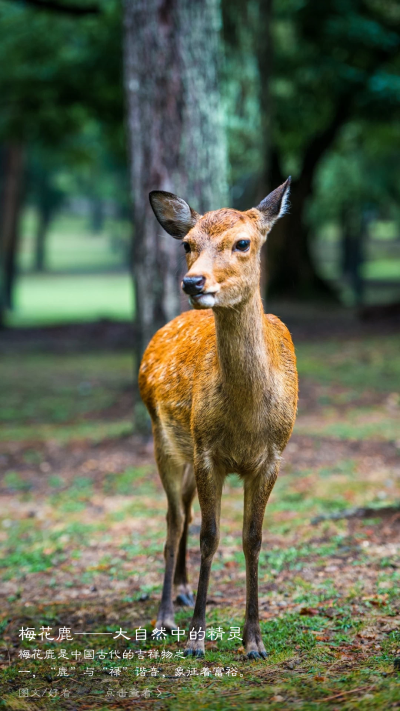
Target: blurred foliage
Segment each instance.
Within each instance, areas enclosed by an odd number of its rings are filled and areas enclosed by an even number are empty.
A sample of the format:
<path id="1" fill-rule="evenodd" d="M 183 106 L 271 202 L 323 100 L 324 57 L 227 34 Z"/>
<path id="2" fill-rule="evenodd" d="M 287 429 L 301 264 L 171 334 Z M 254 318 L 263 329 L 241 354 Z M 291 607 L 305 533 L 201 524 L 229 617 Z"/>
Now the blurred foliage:
<path id="1" fill-rule="evenodd" d="M 291 212 L 274 231 L 268 241 L 268 294 L 282 298 L 337 298 L 327 280 L 333 278 L 321 264 L 321 251 L 314 248 L 312 239 L 331 222 L 339 227 L 341 265 L 335 287 L 344 303 L 364 303 L 370 299 L 362 283 L 366 233 L 372 219 L 395 219 L 399 231 L 399 175 L 393 145 L 397 144 L 400 101 L 400 14 L 398 4 L 392 0 L 381 4 L 372 0 L 271 0 L 247 2 L 223 0 L 225 55 L 225 95 L 231 163 L 232 201 L 241 210 L 255 204 L 270 190 L 292 174 Z M 388 300 L 398 299 L 398 290 Z"/>
<path id="2" fill-rule="evenodd" d="M 316 0 L 275 0 L 270 10 L 271 76 L 260 75 L 259 49 L 268 39 L 262 5 L 259 0 L 223 2 L 225 61 L 223 75 L 223 93 L 230 150 L 232 184 L 247 176 L 264 170 L 261 100 L 264 91 L 270 92 L 272 146 L 278 153 L 282 172 L 299 176 L 307 144 L 331 122 L 339 101 L 346 100 L 346 128 L 321 168 L 312 214 L 315 220 L 336 217 L 344 202 L 354 199 L 378 203 L 383 209 L 398 202 L 398 170 L 392 148 L 399 138 L 398 120 L 400 100 L 400 9 L 396 2 L 379 3 L 374 0 L 330 0 L 322 4 Z M 88 192 L 94 180 L 98 192 L 105 197 L 111 191 L 106 176 L 119 171 L 119 193 L 127 192 L 126 179 L 120 177 L 126 162 L 123 113 L 121 5 L 117 0 L 99 2 L 99 14 L 79 17 L 43 11 L 26 3 L 0 0 L 0 92 L 2 99 L 0 118 L 0 140 L 19 139 L 33 148 L 32 169 L 34 179 L 39 152 L 41 163 L 51 162 L 65 169 L 58 183 L 65 191 Z M 65 172 L 73 165 L 74 173 Z"/>
<path id="3" fill-rule="evenodd" d="M 316 198 L 310 206 L 309 213 L 310 222 L 317 227 L 327 221 L 340 220 L 344 211 L 355 205 L 369 211 L 372 218 L 378 217 L 395 220 L 398 225 L 400 220 L 399 168 L 393 148 L 400 141 L 400 133 L 397 121 L 388 125 L 370 126 L 360 121 L 354 121 L 346 126 L 336 150 L 327 155 L 320 168 L 316 190 Z"/>
<path id="4" fill-rule="evenodd" d="M 23 143 L 28 154 L 27 198 L 36 203 L 40 200 L 40 179 L 45 174 L 55 196 L 85 195 L 89 197 L 114 198 L 126 214 L 129 206 L 126 166 L 122 73 L 122 47 L 121 6 L 117 0 L 99 3 L 99 14 L 77 17 L 62 13 L 48 12 L 24 3 L 0 0 L 0 93 L 2 97 L 2 109 L 0 113 L 0 142 L 15 140 Z"/>
<path id="5" fill-rule="evenodd" d="M 346 101 L 346 120 L 355 118 L 388 123 L 391 111 L 398 112 L 400 97 L 400 61 L 399 57 L 400 39 L 400 11 L 396 2 L 378 3 L 367 0 L 331 0 L 321 3 L 311 0 L 281 0 L 274 4 L 274 43 L 272 92 L 274 99 L 274 140 L 282 155 L 286 170 L 297 175 L 301 167 L 302 154 L 307 143 L 329 123 L 339 101 Z"/>
<path id="6" fill-rule="evenodd" d="M 0 123 L 0 136 L 29 142 L 38 141 L 42 144 L 57 148 L 68 145 L 68 153 L 78 159 L 87 157 L 89 143 L 79 140 L 94 118 L 109 130 L 101 138 L 114 146 L 114 150 L 122 156 L 124 149 L 122 124 L 119 120 L 123 112 L 123 95 L 121 77 L 122 56 L 120 3 L 115 0 L 102 2 L 100 15 L 77 18 L 52 13 L 24 4 L 2 0 L 0 4 L 0 32 L 2 39 L 0 50 L 0 90 L 3 101 Z"/>
<path id="7" fill-rule="evenodd" d="M 341 236 L 350 222 L 358 240 L 364 220 L 390 219 L 399 224 L 399 169 L 394 148 L 399 142 L 400 92 L 400 8 L 396 0 L 328 0 L 322 4 L 319 0 L 222 0 L 224 60 L 221 85 L 230 158 L 231 202 L 241 208 L 250 207 L 271 186 L 291 172 L 293 179 L 293 216 L 295 211 L 295 185 L 303 183 L 299 220 L 318 235 L 329 222 L 337 224 Z M 129 219 L 130 205 L 125 137 L 122 56 L 122 4 L 117 0 L 98 0 L 99 12 L 82 16 L 48 11 L 18 0 L 0 0 L 0 94 L 3 100 L 0 115 L 0 146 L 12 140 L 23 142 L 27 156 L 26 201 L 40 208 L 47 199 L 54 211 L 83 195 L 93 207 L 93 223 L 102 223 L 98 205 L 108 202 L 121 220 Z M 321 276 L 333 278 L 332 272 L 319 268 Z M 83 8 L 88 4 L 81 0 L 75 4 Z M 380 269 L 364 274 L 383 274 Z"/>
<path id="8" fill-rule="evenodd" d="M 321 3 L 316 0 L 275 0 L 271 5 L 269 38 L 262 11 L 263 4 L 254 0 L 248 3 L 223 1 L 226 66 L 225 73 L 228 135 L 230 139 L 232 183 L 239 181 L 244 175 L 265 170 L 264 142 L 260 121 L 263 94 L 268 90 L 272 147 L 283 175 L 291 174 L 296 180 L 301 174 L 311 141 L 322 134 L 335 119 L 335 114 L 343 103 L 339 122 L 342 129 L 333 143 L 328 145 L 316 179 L 316 188 L 309 219 L 316 225 L 339 218 L 344 207 L 351 203 L 374 205 L 383 214 L 397 215 L 399 170 L 393 146 L 399 141 L 400 77 L 400 9 L 397 2 L 378 3 L 372 0 L 331 0 Z M 257 63 L 257 55 L 270 40 L 270 76 L 263 76 Z"/>

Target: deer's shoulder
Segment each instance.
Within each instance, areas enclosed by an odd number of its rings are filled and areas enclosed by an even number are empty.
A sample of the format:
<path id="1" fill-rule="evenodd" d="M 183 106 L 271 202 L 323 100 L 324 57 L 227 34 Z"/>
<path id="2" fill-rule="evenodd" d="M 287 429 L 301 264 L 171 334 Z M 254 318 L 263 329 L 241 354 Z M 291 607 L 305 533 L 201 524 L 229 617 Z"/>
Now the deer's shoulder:
<path id="1" fill-rule="evenodd" d="M 188 311 L 181 314 L 156 332 L 146 349 L 142 361 L 139 373 L 139 388 L 143 399 L 146 404 L 151 401 L 155 391 L 162 391 L 166 398 L 168 390 L 179 385 L 182 390 L 185 386 L 185 381 L 189 384 L 199 360 L 207 360 L 208 352 L 214 353 L 216 345 L 215 324 L 212 312 L 208 311 Z"/>
<path id="2" fill-rule="evenodd" d="M 191 310 L 182 313 L 156 332 L 149 344 L 144 355 L 144 359 L 162 356 L 165 352 L 171 357 L 177 351 L 182 352 L 193 348 L 202 341 L 215 334 L 215 323 L 211 310 L 207 310 L 199 311 Z"/>

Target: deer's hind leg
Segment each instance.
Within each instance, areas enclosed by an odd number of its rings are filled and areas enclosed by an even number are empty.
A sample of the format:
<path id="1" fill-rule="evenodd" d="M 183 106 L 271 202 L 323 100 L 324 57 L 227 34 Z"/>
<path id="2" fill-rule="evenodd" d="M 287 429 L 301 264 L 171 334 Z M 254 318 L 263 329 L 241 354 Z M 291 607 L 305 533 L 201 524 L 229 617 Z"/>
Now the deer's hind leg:
<path id="1" fill-rule="evenodd" d="M 158 469 L 167 498 L 168 504 L 167 519 L 167 536 L 164 549 L 165 569 L 161 601 L 156 624 L 157 628 L 163 627 L 169 631 L 175 628 L 173 600 L 172 601 L 173 584 L 178 554 L 179 545 L 184 531 L 185 517 L 182 496 L 182 485 L 185 465 L 176 461 L 172 456 L 165 452 L 162 444 L 155 431 L 155 452 Z"/>
<path id="2" fill-rule="evenodd" d="M 192 591 L 188 581 L 187 568 L 187 541 L 189 525 L 192 519 L 192 504 L 196 491 L 196 483 L 192 464 L 185 465 L 182 483 L 182 502 L 185 516 L 183 530 L 179 545 L 177 560 L 174 579 L 174 583 L 177 587 L 177 603 L 192 607 L 194 604 L 194 599 Z"/>

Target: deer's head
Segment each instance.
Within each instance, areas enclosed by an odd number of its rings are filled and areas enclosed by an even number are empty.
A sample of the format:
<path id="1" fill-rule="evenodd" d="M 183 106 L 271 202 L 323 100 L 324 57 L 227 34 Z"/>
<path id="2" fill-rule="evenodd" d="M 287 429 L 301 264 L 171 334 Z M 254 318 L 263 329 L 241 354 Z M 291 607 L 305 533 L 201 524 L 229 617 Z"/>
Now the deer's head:
<path id="1" fill-rule="evenodd" d="M 259 288 L 260 268 L 260 251 L 273 225 L 287 210 L 291 178 L 268 195 L 257 207 L 244 212 L 226 208 L 199 215 L 182 199 L 172 193 L 161 191 L 152 191 L 149 196 L 151 205 L 157 219 L 163 228 L 173 237 L 181 241 L 186 254 L 188 270 L 182 282 L 182 289 L 187 294 L 193 307 L 199 309 L 219 307 L 231 307 L 247 299 L 254 290 Z"/>

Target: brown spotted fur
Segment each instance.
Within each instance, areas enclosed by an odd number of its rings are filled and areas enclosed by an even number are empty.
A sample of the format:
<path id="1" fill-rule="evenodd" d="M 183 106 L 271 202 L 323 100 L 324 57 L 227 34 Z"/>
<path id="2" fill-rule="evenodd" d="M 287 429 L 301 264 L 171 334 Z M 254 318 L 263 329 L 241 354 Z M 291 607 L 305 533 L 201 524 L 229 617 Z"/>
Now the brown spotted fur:
<path id="1" fill-rule="evenodd" d="M 208 213 L 202 217 L 192 212 L 184 242 L 190 243 L 191 251 L 187 256 L 188 274 L 206 277 L 205 292 L 214 291 L 215 302 L 212 308 L 204 308 L 194 301 L 195 310 L 183 313 L 157 332 L 145 352 L 140 369 L 139 384 L 141 395 L 151 416 L 157 464 L 168 499 L 168 530 L 165 551 L 166 568 L 163 592 L 157 627 L 174 628 L 172 584 L 178 585 L 178 597 L 187 604 L 191 599 L 186 570 L 186 540 L 192 501 L 197 487 L 202 514 L 200 579 L 191 629 L 205 629 L 205 607 L 211 562 L 218 544 L 221 494 L 224 478 L 233 471 L 242 477 L 244 488 L 243 546 L 246 558 L 247 580 L 247 596 L 244 640 L 248 657 L 265 656 L 258 618 L 258 561 L 265 507 L 278 473 L 280 456 L 292 432 L 297 406 L 297 377 L 294 347 L 288 330 L 276 316 L 264 315 L 259 289 L 260 267 L 260 250 L 279 210 L 272 200 L 263 213 L 260 207 L 244 213 L 228 209 Z M 188 641 L 187 654 L 201 656 L 204 651 L 204 640 L 198 639 Z M 250 252 L 245 254 L 234 251 L 238 239 L 250 239 Z M 197 217 L 193 227 L 193 213 Z"/>

